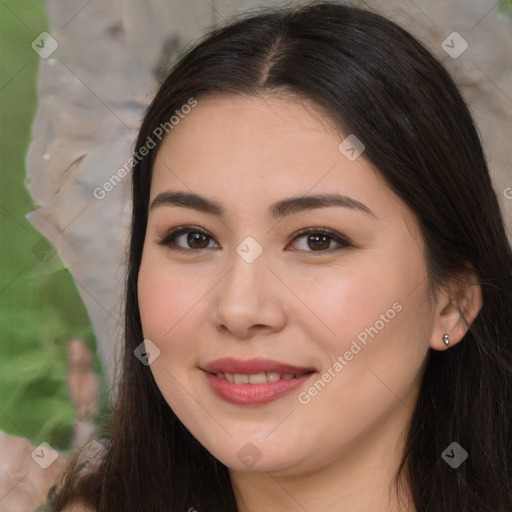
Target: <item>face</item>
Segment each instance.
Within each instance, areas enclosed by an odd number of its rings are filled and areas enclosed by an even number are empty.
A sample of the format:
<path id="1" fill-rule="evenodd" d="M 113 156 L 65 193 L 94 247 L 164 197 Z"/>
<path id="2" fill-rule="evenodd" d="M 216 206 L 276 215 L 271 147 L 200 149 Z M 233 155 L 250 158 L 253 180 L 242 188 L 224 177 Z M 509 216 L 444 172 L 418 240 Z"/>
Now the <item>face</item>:
<path id="1" fill-rule="evenodd" d="M 428 300 L 428 284 L 423 242 L 414 215 L 386 185 L 364 156 L 338 146 L 346 137 L 309 104 L 276 98 L 214 97 L 199 99 L 197 105 L 164 140 L 154 166 L 147 231 L 139 277 L 139 302 L 144 334 L 161 352 L 149 366 L 165 399 L 186 427 L 211 453 L 234 471 L 271 471 L 282 476 L 326 467 L 396 437 L 410 419 L 418 391 L 422 366 L 428 350 L 433 312 Z"/>

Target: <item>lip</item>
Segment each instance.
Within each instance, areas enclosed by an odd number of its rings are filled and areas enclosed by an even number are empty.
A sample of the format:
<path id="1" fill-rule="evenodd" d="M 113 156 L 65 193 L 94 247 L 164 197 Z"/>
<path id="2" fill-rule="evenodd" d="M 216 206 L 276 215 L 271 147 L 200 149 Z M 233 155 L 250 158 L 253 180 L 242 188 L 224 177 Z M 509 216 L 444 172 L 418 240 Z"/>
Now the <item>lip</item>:
<path id="1" fill-rule="evenodd" d="M 201 368 L 211 388 L 216 395 L 227 402 L 237 405 L 250 406 L 257 406 L 267 404 L 287 395 L 307 381 L 316 372 L 311 368 L 300 367 L 267 359 L 258 358 L 247 360 L 241 360 L 233 358 L 222 358 L 214 361 Z M 217 373 L 228 373 L 249 374 L 262 373 L 265 372 L 289 373 L 298 374 L 294 379 L 255 384 L 236 384 L 216 376 Z"/>

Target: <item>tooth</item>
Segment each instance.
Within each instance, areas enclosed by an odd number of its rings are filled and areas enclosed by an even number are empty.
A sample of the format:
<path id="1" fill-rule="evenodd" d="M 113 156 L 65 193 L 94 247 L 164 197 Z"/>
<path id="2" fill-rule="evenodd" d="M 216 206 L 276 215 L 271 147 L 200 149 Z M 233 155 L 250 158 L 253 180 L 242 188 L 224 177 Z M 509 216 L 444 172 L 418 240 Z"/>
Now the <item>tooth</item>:
<path id="1" fill-rule="evenodd" d="M 247 384 L 249 381 L 249 376 L 246 374 L 234 374 L 234 382 L 237 384 Z"/>
<path id="2" fill-rule="evenodd" d="M 225 378 L 224 375 L 224 373 L 220 372 L 216 374 L 216 377 L 223 379 Z"/>
<path id="3" fill-rule="evenodd" d="M 230 373 L 224 373 L 224 378 L 228 381 L 232 383 L 234 383 L 234 375 Z"/>
<path id="4" fill-rule="evenodd" d="M 281 379 L 284 380 L 289 380 L 294 378 L 294 374 L 290 373 L 283 373 Z"/>
<path id="5" fill-rule="evenodd" d="M 267 383 L 267 378 L 265 373 L 259 373 L 257 374 L 253 374 L 249 375 L 249 383 L 252 384 L 256 384 Z"/>
<path id="6" fill-rule="evenodd" d="M 267 382 L 270 382 L 268 383 L 279 381 L 281 378 L 281 374 L 277 372 L 267 372 L 266 374 L 267 378 Z"/>

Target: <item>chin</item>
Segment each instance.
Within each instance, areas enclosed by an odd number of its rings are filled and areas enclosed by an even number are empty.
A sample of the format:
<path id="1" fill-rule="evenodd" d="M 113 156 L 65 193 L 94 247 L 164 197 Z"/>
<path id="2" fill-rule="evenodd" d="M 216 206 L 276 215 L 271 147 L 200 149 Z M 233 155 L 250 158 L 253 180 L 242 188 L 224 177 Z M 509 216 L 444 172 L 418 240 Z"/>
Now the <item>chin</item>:
<path id="1" fill-rule="evenodd" d="M 308 460 L 307 456 L 301 457 L 291 449 L 282 445 L 278 447 L 266 445 L 262 442 L 254 442 L 248 441 L 243 443 L 220 447 L 220 449 L 209 450 L 212 455 L 219 460 L 232 471 L 247 473 L 277 473 L 285 475 L 294 473 L 302 464 L 301 461 Z"/>

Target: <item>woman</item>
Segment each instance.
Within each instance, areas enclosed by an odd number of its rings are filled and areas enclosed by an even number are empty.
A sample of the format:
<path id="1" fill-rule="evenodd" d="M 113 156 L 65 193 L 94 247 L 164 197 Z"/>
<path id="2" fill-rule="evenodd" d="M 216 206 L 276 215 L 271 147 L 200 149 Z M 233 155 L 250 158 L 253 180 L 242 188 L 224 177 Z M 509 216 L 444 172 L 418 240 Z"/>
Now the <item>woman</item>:
<path id="1" fill-rule="evenodd" d="M 258 14 L 215 31 L 185 54 L 170 73 L 145 115 L 133 158 L 133 211 L 126 307 L 126 339 L 123 374 L 105 449 L 88 467 L 76 466 L 50 498 L 55 510 L 142 511 L 370 510 L 375 511 L 510 511 L 512 504 L 512 256 L 476 130 L 457 88 L 441 65 L 407 32 L 376 14 L 332 3 L 318 3 L 304 8 Z"/>

